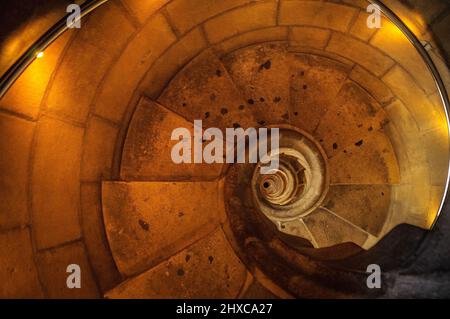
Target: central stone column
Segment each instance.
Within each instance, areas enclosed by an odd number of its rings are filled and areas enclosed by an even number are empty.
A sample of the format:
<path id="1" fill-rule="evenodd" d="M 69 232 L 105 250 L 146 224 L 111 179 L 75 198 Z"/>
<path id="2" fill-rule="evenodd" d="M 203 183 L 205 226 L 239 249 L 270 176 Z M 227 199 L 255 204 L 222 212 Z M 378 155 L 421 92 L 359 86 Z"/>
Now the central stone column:
<path id="1" fill-rule="evenodd" d="M 267 218 L 276 225 L 279 231 L 288 233 L 285 229 L 289 229 L 289 235 L 300 235 L 291 232 L 296 227 L 291 227 L 319 207 L 325 198 L 329 187 L 329 177 L 326 156 L 320 145 L 307 133 L 295 128 L 285 126 L 280 129 L 280 148 L 272 151 L 269 157 L 274 158 L 278 155 L 279 161 L 279 167 L 271 174 L 265 175 L 260 173 L 262 164 L 258 164 L 253 173 L 252 184 L 253 199 L 258 210 Z"/>

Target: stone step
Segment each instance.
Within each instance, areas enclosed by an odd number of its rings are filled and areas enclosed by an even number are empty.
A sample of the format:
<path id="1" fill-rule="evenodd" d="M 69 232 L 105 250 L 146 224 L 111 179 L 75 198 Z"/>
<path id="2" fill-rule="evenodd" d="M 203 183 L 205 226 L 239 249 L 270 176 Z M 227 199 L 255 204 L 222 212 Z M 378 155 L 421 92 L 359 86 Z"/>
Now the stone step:
<path id="1" fill-rule="evenodd" d="M 375 236 L 379 235 L 388 218 L 389 210 L 391 203 L 391 190 L 392 186 L 388 185 L 332 185 L 329 190 L 328 194 L 323 206 L 332 211 L 337 215 L 348 221 L 367 232 Z"/>
<path id="2" fill-rule="evenodd" d="M 351 144 L 344 148 L 338 147 L 334 156 L 329 159 L 329 163 L 331 184 L 396 184 L 400 183 L 400 175 L 397 157 L 390 140 L 382 130 L 375 130 L 362 135 Z"/>
<path id="3" fill-rule="evenodd" d="M 370 132 L 379 130 L 387 120 L 386 114 L 379 103 L 374 99 L 362 88 L 352 81 L 348 80 L 344 84 L 331 105 L 321 119 L 314 134 L 321 142 L 329 157 L 331 157 L 342 149 L 359 141 Z"/>
<path id="4" fill-rule="evenodd" d="M 189 129 L 192 139 L 194 134 L 194 124 L 171 110 L 163 106 L 144 97 L 140 100 L 129 127 L 122 155 L 121 178 L 127 180 L 212 180 L 217 178 L 222 174 L 223 164 L 202 164 L 186 163 L 176 164 L 171 157 L 172 149 L 180 140 L 171 141 L 171 136 L 174 129 L 181 128 Z"/>
<path id="5" fill-rule="evenodd" d="M 298 53 L 291 53 L 289 62 L 292 76 L 290 86 L 292 124 L 307 131 L 312 134 L 319 124 L 320 120 L 324 115 L 328 109 L 334 105 L 336 96 L 341 89 L 350 71 L 350 66 L 329 58 L 317 55 Z"/>
<path id="6" fill-rule="evenodd" d="M 320 208 L 315 211 L 304 218 L 303 219 L 313 239 L 312 242 L 316 248 L 322 248 L 331 247 L 339 244 L 348 243 L 354 243 L 362 248 L 370 236 L 368 233 L 357 227 L 326 208 Z"/>
<path id="7" fill-rule="evenodd" d="M 290 116 L 289 112 L 290 98 L 290 93 L 289 86 L 291 76 L 286 44 L 269 43 L 252 46 L 237 50 L 223 58 L 222 61 L 229 73 L 233 81 L 242 93 L 246 102 L 246 107 L 248 107 L 260 126 L 272 124 L 289 123 Z"/>
<path id="8" fill-rule="evenodd" d="M 144 271 L 178 252 L 204 236 L 217 226 L 225 214 L 222 188 L 218 182 L 104 182 L 102 186 L 102 199 L 105 229 L 113 257 L 120 272 L 125 276 L 135 275 Z"/>
<path id="9" fill-rule="evenodd" d="M 223 232 L 220 228 L 201 240 L 151 269 L 122 283 L 107 293 L 105 298 L 187 298 L 191 299 L 206 298 L 236 298 L 244 285 L 247 275 L 247 271 L 245 267 L 236 255 L 227 240 Z"/>
<path id="10" fill-rule="evenodd" d="M 238 126 L 245 127 L 252 127 L 256 126 L 256 122 L 251 112 L 248 108 L 240 92 L 236 87 L 226 69 L 221 62 L 211 50 L 206 50 L 182 69 L 168 85 L 157 101 L 162 104 L 191 121 L 198 120 L 203 120 L 203 126 L 206 128 L 213 127 L 221 129 L 230 128 Z"/>

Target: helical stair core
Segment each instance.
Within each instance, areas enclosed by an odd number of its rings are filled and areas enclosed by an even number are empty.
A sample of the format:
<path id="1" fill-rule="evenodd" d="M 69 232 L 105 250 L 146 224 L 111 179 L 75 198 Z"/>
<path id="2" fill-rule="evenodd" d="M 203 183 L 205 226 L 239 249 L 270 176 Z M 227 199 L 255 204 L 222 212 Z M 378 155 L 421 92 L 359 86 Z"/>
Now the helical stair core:
<path id="1" fill-rule="evenodd" d="M 95 11 L 82 29 L 65 34 L 46 50 L 55 70 L 47 79 L 39 109 L 28 115 L 39 127 L 33 138 L 31 185 L 32 241 L 38 255 L 74 242 L 84 247 L 101 295 L 110 298 L 358 297 L 389 296 L 390 288 L 367 290 L 365 269 L 370 264 L 381 264 L 386 271 L 396 270 L 410 260 L 436 222 L 447 187 L 449 155 L 448 118 L 431 73 L 413 45 L 391 21 L 382 15 L 380 29 L 367 29 L 366 1 L 240 0 L 198 1 L 199 10 L 193 10 L 188 0 L 157 1 L 146 18 L 127 1 L 110 1 Z M 202 129 L 279 128 L 279 168 L 274 174 L 260 175 L 261 163 L 175 163 L 170 154 L 179 141 L 170 139 L 174 130 L 185 127 L 194 137 L 195 121 L 202 120 Z M 76 155 L 81 172 L 75 169 L 65 178 L 76 180 L 75 191 L 69 185 L 61 203 L 49 208 L 44 191 L 60 191 L 55 182 L 45 189 L 47 178 L 43 177 L 50 162 L 65 159 L 45 154 L 44 146 L 59 154 Z M 56 210 L 81 211 L 80 227 L 67 238 L 63 231 L 46 234 L 46 223 L 60 223 Z M 14 105 L 28 75 L 27 70 L 1 101 L 0 105 Z M 40 281 L 46 278 L 44 257 L 37 257 Z M 78 214 L 63 219 L 78 223 Z M 200 138 L 203 148 L 213 142 Z M 28 69 L 39 66 L 37 59 Z M 74 150 L 70 143 L 82 145 Z M 57 172 L 53 177 L 64 180 Z"/>

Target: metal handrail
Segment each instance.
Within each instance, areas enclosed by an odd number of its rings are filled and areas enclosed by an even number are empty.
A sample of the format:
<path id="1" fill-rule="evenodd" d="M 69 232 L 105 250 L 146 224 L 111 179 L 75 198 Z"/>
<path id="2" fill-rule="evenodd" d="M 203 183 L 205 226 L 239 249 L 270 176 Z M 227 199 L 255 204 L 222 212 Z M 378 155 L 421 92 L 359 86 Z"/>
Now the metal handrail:
<path id="1" fill-rule="evenodd" d="M 28 66 L 34 61 L 38 52 L 42 52 L 62 34 L 69 28 L 67 20 L 70 14 L 67 14 L 36 41 L 28 49 L 2 76 L 0 79 L 0 99 L 5 95 L 7 91 Z M 81 11 L 79 18 L 72 22 L 75 23 L 88 14 L 109 0 L 88 0 L 80 6 Z"/>
<path id="2" fill-rule="evenodd" d="M 0 99 L 4 96 L 7 91 L 27 67 L 34 61 L 37 53 L 43 51 L 63 33 L 69 28 L 67 22 L 69 14 L 60 20 L 35 42 L 0 78 Z M 449 117 L 450 107 L 450 103 L 447 91 L 444 83 L 436 66 L 431 57 L 420 41 L 404 22 L 388 7 L 382 1 L 376 0 L 367 0 L 370 4 L 378 5 L 386 17 L 398 27 L 416 49 L 424 61 L 432 75 L 444 106 L 447 122 L 447 127 L 450 129 L 450 121 Z M 81 5 L 80 19 L 88 14 L 110 0 L 89 0 Z M 448 166 L 449 167 L 444 194 L 438 213 L 433 223 L 432 228 L 436 225 L 438 219 L 449 196 L 450 170 L 450 159 Z M 450 137 L 450 130 L 449 131 L 449 139 Z"/>
<path id="3" fill-rule="evenodd" d="M 366 0 L 374 5 L 378 5 L 385 16 L 398 27 L 415 48 L 418 52 L 431 73 L 436 85 L 444 107 L 447 123 L 449 138 L 450 140 L 450 120 L 449 116 L 450 110 L 450 103 L 447 90 L 438 70 L 433 60 L 421 42 L 405 23 L 388 7 L 381 1 L 377 0 Z M 438 213 L 431 227 L 432 230 L 436 224 L 438 219 L 442 212 L 444 205 L 448 198 L 449 194 L 450 172 L 450 160 L 449 158 L 447 178 L 443 198 L 441 201 Z"/>

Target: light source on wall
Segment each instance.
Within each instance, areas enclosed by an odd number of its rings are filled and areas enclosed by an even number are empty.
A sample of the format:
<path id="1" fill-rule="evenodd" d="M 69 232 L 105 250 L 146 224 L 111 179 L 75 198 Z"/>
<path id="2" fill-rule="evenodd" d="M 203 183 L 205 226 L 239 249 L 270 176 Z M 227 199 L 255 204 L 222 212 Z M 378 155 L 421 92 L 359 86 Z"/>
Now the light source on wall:
<path id="1" fill-rule="evenodd" d="M 44 56 L 44 52 L 42 51 L 40 51 L 36 53 L 36 58 L 40 59 L 41 58 Z"/>

